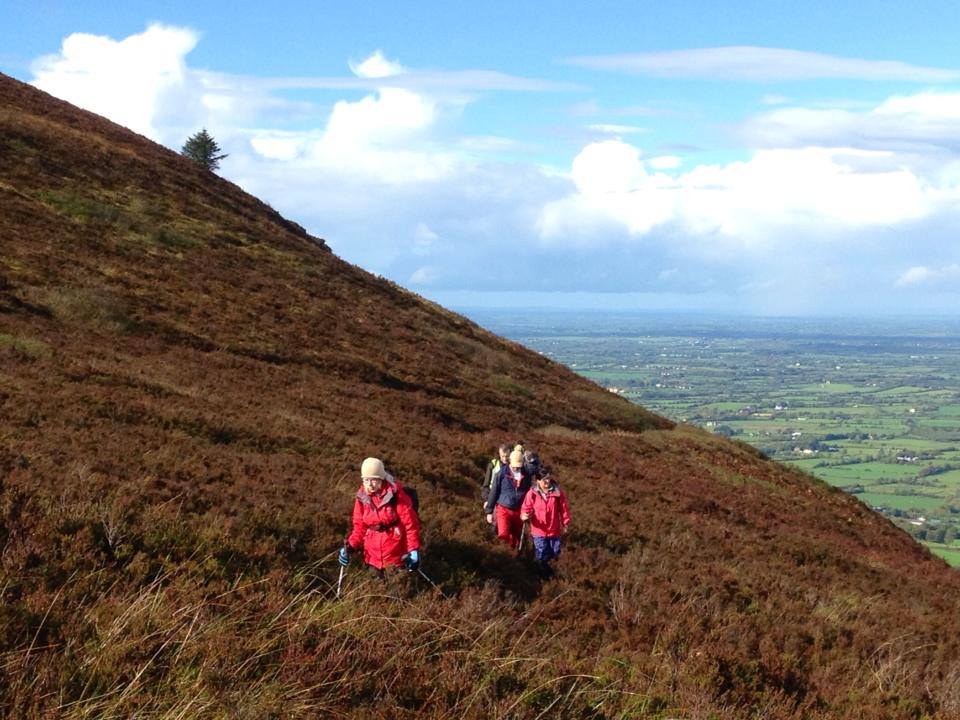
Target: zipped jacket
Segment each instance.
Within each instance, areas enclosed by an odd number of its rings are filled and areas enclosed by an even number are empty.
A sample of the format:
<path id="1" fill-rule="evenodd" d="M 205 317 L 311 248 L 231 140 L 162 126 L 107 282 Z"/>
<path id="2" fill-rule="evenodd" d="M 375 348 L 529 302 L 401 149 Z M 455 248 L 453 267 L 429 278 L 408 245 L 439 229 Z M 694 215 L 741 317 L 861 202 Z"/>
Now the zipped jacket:
<path id="1" fill-rule="evenodd" d="M 527 492 L 531 488 L 532 479 L 526 470 L 521 469 L 521 479 L 519 485 L 514 481 L 513 473 L 509 465 L 504 465 L 494 481 L 485 505 L 485 512 L 489 514 L 493 513 L 496 506 L 500 505 L 512 510 L 519 509 Z"/>
<path id="2" fill-rule="evenodd" d="M 566 496 L 555 482 L 551 488 L 545 492 L 541 491 L 539 487 L 533 487 L 527 493 L 521 506 L 521 516 L 528 516 L 530 520 L 531 535 L 538 537 L 559 537 L 571 520 L 568 502 Z"/>
<path id="3" fill-rule="evenodd" d="M 363 547 L 364 561 L 379 570 L 387 566 L 400 566 L 405 553 L 420 549 L 420 521 L 408 495 L 392 476 L 388 476 L 377 493 L 368 496 L 361 485 L 357 493 L 352 515 L 352 529 L 346 543 L 355 550 Z"/>

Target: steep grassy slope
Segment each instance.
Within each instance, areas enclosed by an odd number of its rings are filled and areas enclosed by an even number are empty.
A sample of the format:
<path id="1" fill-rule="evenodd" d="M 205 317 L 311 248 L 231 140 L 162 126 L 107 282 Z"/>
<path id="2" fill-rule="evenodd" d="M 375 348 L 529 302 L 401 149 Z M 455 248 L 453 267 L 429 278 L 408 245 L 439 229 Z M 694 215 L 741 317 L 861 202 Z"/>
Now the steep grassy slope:
<path id="1" fill-rule="evenodd" d="M 960 577 L 854 499 L 758 456 L 750 448 L 665 422 L 546 360 L 332 256 L 323 244 L 234 186 L 138 136 L 0 75 L 0 714 L 15 717 L 666 717 L 954 717 L 960 710 L 957 602 Z M 481 520 L 476 482 L 493 445 L 522 437 L 559 470 L 576 516 L 557 582 L 540 587 L 526 565 L 493 545 Z M 342 601 L 332 597 L 338 569 L 331 555 L 342 539 L 362 457 L 380 455 L 404 482 L 419 488 L 427 544 L 425 570 L 446 596 L 413 577 L 397 576 L 385 588 L 351 568 Z"/>

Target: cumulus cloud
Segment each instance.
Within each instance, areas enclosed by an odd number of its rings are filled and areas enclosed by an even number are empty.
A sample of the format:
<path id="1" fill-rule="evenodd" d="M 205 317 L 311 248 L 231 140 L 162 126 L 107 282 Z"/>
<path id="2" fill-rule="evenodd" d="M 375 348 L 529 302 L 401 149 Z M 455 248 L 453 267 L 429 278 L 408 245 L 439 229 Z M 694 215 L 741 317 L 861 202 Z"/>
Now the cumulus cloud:
<path id="1" fill-rule="evenodd" d="M 179 93 L 188 80 L 185 57 L 197 44 L 199 37 L 194 30 L 153 24 L 145 32 L 117 41 L 108 37 L 81 33 L 72 34 L 64 40 L 58 53 L 39 58 L 33 65 L 34 86 L 86 109 L 105 116 L 155 140 L 159 135 L 154 118 L 171 95 Z"/>
<path id="2" fill-rule="evenodd" d="M 649 163 L 651 167 L 660 170 L 668 170 L 675 169 L 681 166 L 682 160 L 680 157 L 667 155 L 668 156 L 659 156 L 651 159 Z"/>
<path id="3" fill-rule="evenodd" d="M 576 57 L 568 59 L 568 63 L 593 69 L 659 77 L 695 79 L 757 81 L 790 81 L 835 78 L 881 81 L 898 81 L 928 83 L 952 82 L 960 78 L 960 71 L 911 65 L 904 62 L 847 58 L 819 53 L 787 49 L 747 46 L 729 46 L 659 52 L 614 54 Z"/>
<path id="4" fill-rule="evenodd" d="M 381 50 L 377 50 L 371 55 L 363 61 L 359 63 L 349 62 L 350 70 L 358 77 L 363 78 L 385 78 L 402 74 L 406 69 L 398 62 L 389 60 L 385 58 Z"/>
<path id="5" fill-rule="evenodd" d="M 674 224 L 691 234 L 708 236 L 739 246 L 778 242 L 784 228 L 817 230 L 821 240 L 827 240 L 837 229 L 885 225 L 924 217 L 938 201 L 938 192 L 894 162 L 864 169 L 861 164 L 889 160 L 885 153 L 839 148 L 807 148 L 757 151 L 749 160 L 720 165 L 702 165 L 678 176 L 648 172 L 637 148 L 619 140 L 588 145 L 572 162 L 571 175 L 577 191 L 545 207 L 540 219 L 541 237 L 590 236 L 592 226 L 608 227 L 611 222 L 620 225 L 630 236 L 642 236 L 658 226 Z"/>
<path id="6" fill-rule="evenodd" d="M 496 135 L 457 136 L 458 123 L 484 88 L 531 91 L 568 87 L 484 71 L 419 71 L 378 50 L 349 64 L 351 75 L 338 78 L 247 78 L 191 68 L 185 60 L 199 39 L 193 30 L 156 25 L 124 40 L 78 35 L 67 38 L 58 54 L 37 61 L 35 84 L 178 148 L 188 134 L 205 124 L 229 154 L 223 174 L 329 241 L 335 251 L 373 271 L 436 293 L 446 289 L 500 293 L 500 270 L 507 261 L 530 270 L 520 290 L 551 292 L 681 293 L 754 297 L 761 307 L 803 308 L 802 297 L 825 298 L 836 288 L 899 288 L 949 287 L 960 273 L 944 249 L 950 247 L 960 208 L 960 95 L 932 91 L 893 97 L 866 108 L 771 107 L 739 126 L 745 149 L 740 160 L 697 164 L 695 147 L 643 146 L 639 127 L 604 120 L 664 113 L 644 106 L 603 107 L 590 100 L 575 112 L 594 121 L 591 138 L 559 164 L 547 164 L 543 147 Z M 330 103 L 281 99 L 275 89 L 314 87 L 352 91 Z"/>

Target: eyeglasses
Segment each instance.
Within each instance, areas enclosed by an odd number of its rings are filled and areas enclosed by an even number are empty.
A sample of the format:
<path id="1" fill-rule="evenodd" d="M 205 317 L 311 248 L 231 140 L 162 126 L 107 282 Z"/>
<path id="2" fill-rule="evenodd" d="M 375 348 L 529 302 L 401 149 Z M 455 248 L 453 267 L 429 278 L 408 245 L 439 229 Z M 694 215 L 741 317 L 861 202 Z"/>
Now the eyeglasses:
<path id="1" fill-rule="evenodd" d="M 361 482 L 368 484 L 372 484 L 381 483 L 383 479 L 378 477 L 364 477 Z"/>

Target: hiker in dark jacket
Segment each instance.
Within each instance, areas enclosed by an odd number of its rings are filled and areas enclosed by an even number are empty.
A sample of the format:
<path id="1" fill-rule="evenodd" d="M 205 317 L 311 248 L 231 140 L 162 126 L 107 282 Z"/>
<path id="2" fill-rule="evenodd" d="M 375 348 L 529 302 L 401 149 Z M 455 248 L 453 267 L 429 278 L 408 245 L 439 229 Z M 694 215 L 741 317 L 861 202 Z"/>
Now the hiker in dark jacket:
<path id="1" fill-rule="evenodd" d="M 509 444 L 502 444 L 497 448 L 498 457 L 493 458 L 487 465 L 481 488 L 481 497 L 485 506 L 491 488 L 493 484 L 500 472 L 501 468 L 507 466 L 509 462 L 509 456 L 512 446 Z"/>
<path id="2" fill-rule="evenodd" d="M 485 507 L 486 518 L 489 523 L 496 521 L 497 536 L 515 550 L 519 550 L 521 534 L 523 525 L 520 519 L 520 508 L 525 496 L 531 485 L 531 477 L 523 468 L 523 451 L 515 450 L 509 455 L 509 465 L 502 468 L 491 489 Z"/>
<path id="3" fill-rule="evenodd" d="M 353 553 L 363 549 L 365 563 L 381 574 L 386 566 L 404 566 L 413 571 L 419 566 L 420 522 L 410 497 L 396 480 L 385 469 L 382 461 L 376 458 L 368 458 L 363 461 L 361 469 L 361 486 L 357 491 L 353 510 L 351 531 L 339 553 L 339 563 L 344 566 L 348 564 Z"/>

